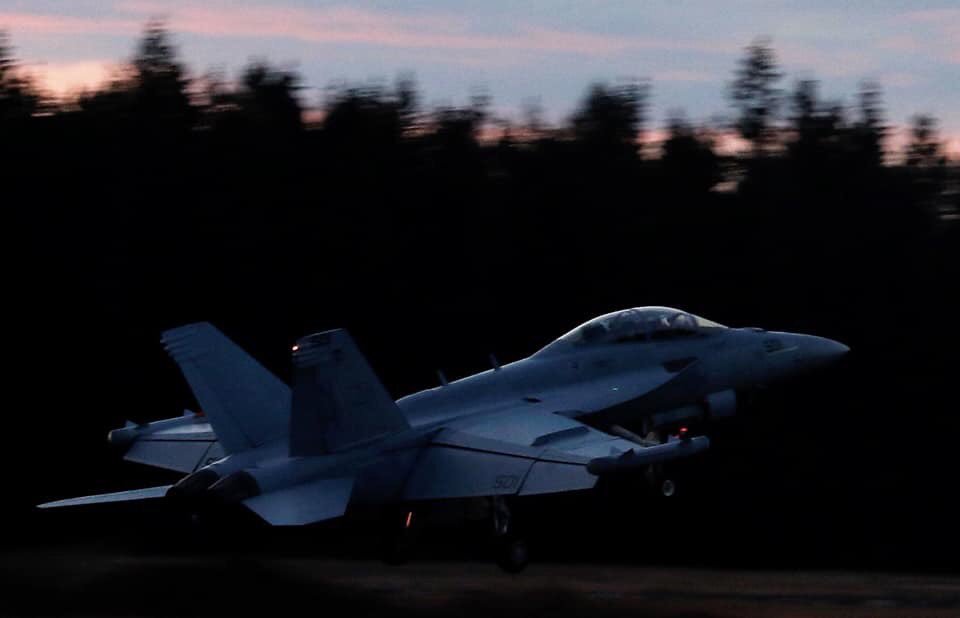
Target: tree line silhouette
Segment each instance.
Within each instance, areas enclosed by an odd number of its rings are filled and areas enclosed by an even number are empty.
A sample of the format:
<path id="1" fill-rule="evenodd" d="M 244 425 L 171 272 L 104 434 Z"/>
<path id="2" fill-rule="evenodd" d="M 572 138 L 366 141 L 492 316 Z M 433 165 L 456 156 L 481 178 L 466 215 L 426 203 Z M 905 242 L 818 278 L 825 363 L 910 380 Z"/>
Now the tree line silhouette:
<path id="1" fill-rule="evenodd" d="M 700 126 L 674 112 L 659 145 L 640 138 L 650 130 L 648 82 L 596 82 L 565 123 L 548 127 L 534 107 L 519 122 L 497 118 L 489 98 L 479 93 L 465 106 L 427 107 L 413 78 L 402 76 L 393 85 L 341 84 L 328 89 L 320 114 L 306 113 L 299 75 L 261 60 L 250 63 L 234 81 L 217 72 L 192 78 L 162 24 L 150 23 L 123 70 L 95 89 L 62 99 L 45 95 L 17 62 L 8 38 L 0 38 L 0 192 L 7 223 L 10 358 L 20 367 L 15 394 L 28 404 L 11 429 L 41 440 L 47 456 L 38 463 L 28 440 L 6 452 L 12 462 L 33 461 L 33 475 L 17 476 L 10 491 L 23 502 L 90 489 L 89 478 L 116 469 L 115 455 L 102 448 L 103 431 L 130 417 L 142 421 L 172 415 L 190 397 L 156 343 L 160 330 L 191 320 L 212 320 L 282 376 L 288 371 L 285 345 L 306 331 L 349 327 L 396 396 L 430 385 L 438 365 L 453 377 L 482 369 L 489 350 L 507 361 L 528 354 L 586 318 L 618 308 L 647 304 L 676 305 L 725 323 L 816 333 L 843 340 L 855 350 L 849 368 L 787 395 L 767 394 L 756 420 L 719 445 L 704 500 L 733 531 L 752 528 L 773 552 L 803 549 L 809 557 L 942 563 L 929 542 L 959 514 L 936 490 L 955 466 L 947 458 L 957 431 L 955 376 L 958 174 L 944 153 L 935 118 L 917 115 L 903 157 L 892 152 L 879 84 L 864 83 L 852 106 L 821 97 L 816 80 L 799 80 L 788 90 L 769 40 L 748 45 L 729 82 L 730 127 Z M 785 537 L 767 516 L 773 509 L 801 529 Z M 765 487 L 760 497 L 731 487 L 744 476 Z M 731 153 L 721 146 L 733 130 L 749 147 Z M 883 535 L 897 521 L 903 536 Z"/>

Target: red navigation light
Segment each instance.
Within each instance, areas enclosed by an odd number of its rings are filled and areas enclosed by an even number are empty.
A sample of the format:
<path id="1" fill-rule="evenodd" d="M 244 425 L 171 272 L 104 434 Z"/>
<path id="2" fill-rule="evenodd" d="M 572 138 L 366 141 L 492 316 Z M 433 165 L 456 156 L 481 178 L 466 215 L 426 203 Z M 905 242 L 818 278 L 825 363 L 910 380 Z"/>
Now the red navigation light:
<path id="1" fill-rule="evenodd" d="M 410 528 L 412 521 L 412 515 L 414 514 L 410 510 L 407 514 L 405 522 L 405 528 Z"/>

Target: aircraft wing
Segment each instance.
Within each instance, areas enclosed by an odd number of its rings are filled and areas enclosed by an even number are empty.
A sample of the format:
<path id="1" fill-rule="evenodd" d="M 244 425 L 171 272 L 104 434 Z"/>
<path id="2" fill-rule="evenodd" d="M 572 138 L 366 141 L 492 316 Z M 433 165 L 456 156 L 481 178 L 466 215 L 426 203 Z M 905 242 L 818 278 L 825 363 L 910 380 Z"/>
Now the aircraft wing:
<path id="1" fill-rule="evenodd" d="M 595 429 L 568 417 L 547 412 L 506 411 L 472 420 L 465 420 L 438 432 L 424 449 L 406 482 L 403 498 L 410 500 L 455 498 L 498 495 L 527 495 L 566 492 L 592 488 L 602 473 L 611 470 L 643 466 L 693 454 L 706 449 L 710 442 L 705 436 L 653 446 L 645 446 Z"/>

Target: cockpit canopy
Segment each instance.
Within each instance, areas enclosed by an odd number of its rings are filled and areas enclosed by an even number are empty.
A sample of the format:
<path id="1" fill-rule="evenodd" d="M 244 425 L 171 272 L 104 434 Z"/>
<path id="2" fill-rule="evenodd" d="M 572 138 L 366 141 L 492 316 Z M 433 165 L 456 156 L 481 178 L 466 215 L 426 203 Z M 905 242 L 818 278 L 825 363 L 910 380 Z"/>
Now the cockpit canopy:
<path id="1" fill-rule="evenodd" d="M 673 339 L 701 335 L 712 329 L 727 328 L 722 325 L 686 312 L 666 307 L 649 306 L 627 309 L 603 315 L 590 320 L 567 333 L 549 345 L 544 350 L 553 348 L 558 345 L 571 344 L 575 346 L 588 346 L 616 343 L 640 342 Z"/>

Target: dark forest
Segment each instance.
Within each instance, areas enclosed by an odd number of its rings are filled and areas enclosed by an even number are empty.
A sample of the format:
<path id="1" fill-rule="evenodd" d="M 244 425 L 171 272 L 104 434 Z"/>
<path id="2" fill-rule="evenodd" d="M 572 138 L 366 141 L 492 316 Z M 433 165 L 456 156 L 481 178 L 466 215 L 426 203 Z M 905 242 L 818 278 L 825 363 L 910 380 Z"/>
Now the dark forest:
<path id="1" fill-rule="evenodd" d="M 531 109 L 521 122 L 496 119 L 490 99 L 478 95 L 465 107 L 427 108 L 413 78 L 401 77 L 392 85 L 344 84 L 330 87 L 320 112 L 308 114 L 297 73 L 258 60 L 233 80 L 221 75 L 192 76 L 163 25 L 149 24 L 124 70 L 101 88 L 60 100 L 43 94 L 20 67 L 12 39 L 0 37 L 0 199 L 3 203 L 8 313 L 4 458 L 6 538 L 8 544 L 56 542 L 73 535 L 96 538 L 149 516 L 132 512 L 39 516 L 31 505 L 57 497 L 140 486 L 162 476 L 122 461 L 106 444 L 105 432 L 124 423 L 173 416 L 195 403 L 158 341 L 161 330 L 195 320 L 210 320 L 280 376 L 289 376 L 289 344 L 304 333 L 346 326 L 395 397 L 435 385 L 438 367 L 452 379 L 487 368 L 488 352 L 505 362 L 526 356 L 592 315 L 638 305 L 673 305 L 728 325 L 812 333 L 842 341 L 854 350 L 840 368 L 759 394 L 736 419 L 718 430 L 680 505 L 666 509 L 630 496 L 586 507 L 578 497 L 536 505 L 544 519 L 542 555 L 559 559 L 606 559 L 614 542 L 616 559 L 762 567 L 801 564 L 833 568 L 956 569 L 958 506 L 957 283 L 960 279 L 960 171 L 943 153 L 935 119 L 917 111 L 904 152 L 891 151 L 881 86 L 868 82 L 846 102 L 823 99 L 814 80 L 791 81 L 778 66 L 773 43 L 752 42 L 728 77 L 729 125 L 709 128 L 673 115 L 661 144 L 640 138 L 653 131 L 646 104 L 653 85 L 641 80 L 584 84 L 584 98 L 566 121 L 550 127 Z M 717 144 L 733 131 L 749 146 L 731 154 Z M 550 534 L 568 539 L 568 553 L 551 552 Z"/>

